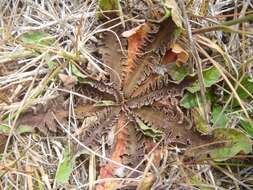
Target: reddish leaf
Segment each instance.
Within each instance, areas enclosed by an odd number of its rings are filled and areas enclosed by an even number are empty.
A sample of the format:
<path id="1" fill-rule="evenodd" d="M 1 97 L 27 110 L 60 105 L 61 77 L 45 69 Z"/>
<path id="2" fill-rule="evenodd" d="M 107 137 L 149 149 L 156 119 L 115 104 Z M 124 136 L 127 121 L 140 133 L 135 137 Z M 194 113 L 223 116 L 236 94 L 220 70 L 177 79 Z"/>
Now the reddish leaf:
<path id="1" fill-rule="evenodd" d="M 131 30 L 127 31 L 122 34 L 124 37 L 128 37 L 128 61 L 126 69 L 126 75 L 130 72 L 131 72 L 134 67 L 134 60 L 137 54 L 138 54 L 138 50 L 141 46 L 142 48 L 143 43 L 148 32 L 151 30 L 149 25 L 145 23 Z M 127 76 L 126 77 L 127 79 Z"/>
<path id="2" fill-rule="evenodd" d="M 122 113 L 120 116 L 116 129 L 116 132 L 115 145 L 111 156 L 110 159 L 122 164 L 122 154 L 123 156 L 126 150 L 127 136 L 127 130 L 125 127 L 125 115 Z M 110 162 L 108 163 L 100 169 L 100 172 L 99 179 L 112 178 L 113 178 L 117 177 L 116 173 L 119 168 L 121 167 L 111 162 Z M 108 190 L 113 189 L 118 185 L 118 181 L 110 181 L 108 180 L 107 182 L 99 184 L 96 188 L 98 190 Z"/>
<path id="3" fill-rule="evenodd" d="M 166 55 L 164 57 L 163 64 L 167 64 L 172 63 L 176 61 L 183 62 L 181 63 L 186 63 L 189 57 L 188 53 L 178 44 L 176 42 L 166 53 Z"/>

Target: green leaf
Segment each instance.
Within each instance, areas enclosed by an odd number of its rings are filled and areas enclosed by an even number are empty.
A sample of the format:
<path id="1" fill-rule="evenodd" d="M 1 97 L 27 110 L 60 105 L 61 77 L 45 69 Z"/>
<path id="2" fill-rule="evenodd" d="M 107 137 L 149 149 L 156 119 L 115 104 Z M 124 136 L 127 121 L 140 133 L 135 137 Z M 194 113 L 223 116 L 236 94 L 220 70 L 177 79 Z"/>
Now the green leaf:
<path id="1" fill-rule="evenodd" d="M 68 181 L 73 169 L 74 164 L 75 160 L 74 158 L 73 160 L 73 155 L 71 155 L 71 152 L 69 147 L 65 148 L 63 158 L 63 159 L 60 163 L 57 170 L 55 178 L 57 182 L 63 184 L 67 182 Z"/>
<path id="2" fill-rule="evenodd" d="M 142 120 L 137 117 L 136 120 L 137 123 L 144 135 L 154 138 L 160 138 L 163 134 L 163 132 L 159 130 L 153 129 L 153 128 L 146 125 Z"/>
<path id="3" fill-rule="evenodd" d="M 18 134 L 22 135 L 21 134 L 34 132 L 34 129 L 32 127 L 24 125 L 22 125 L 18 126 L 17 129 L 16 127 L 14 131 L 17 135 Z M 0 124 L 0 134 L 2 134 L 9 135 L 11 130 L 11 127 L 8 125 L 4 124 Z"/>
<path id="4" fill-rule="evenodd" d="M 94 104 L 94 106 L 102 107 L 107 106 L 111 106 L 115 105 L 115 102 L 110 100 L 102 100 Z"/>
<path id="5" fill-rule="evenodd" d="M 34 132 L 34 128 L 30 126 L 25 125 L 21 125 L 17 127 L 15 131 L 17 134 L 31 133 Z"/>
<path id="6" fill-rule="evenodd" d="M 224 128 L 226 125 L 229 119 L 228 118 L 224 112 L 222 113 L 221 114 L 222 108 L 223 107 L 217 104 L 214 104 L 212 108 L 211 119 L 211 121 L 214 125 L 216 127 Z"/>
<path id="7" fill-rule="evenodd" d="M 253 92 L 253 80 L 248 76 L 246 76 L 242 79 L 241 84 L 251 95 Z M 246 91 L 245 93 L 245 90 L 240 87 L 238 87 L 237 92 L 240 98 L 240 99 L 245 100 L 249 97 L 249 95 Z"/>
<path id="8" fill-rule="evenodd" d="M 104 11 L 109 10 L 119 10 L 119 1 L 117 0 L 99 0 L 99 8 Z"/>
<path id="9" fill-rule="evenodd" d="M 214 67 L 211 67 L 203 71 L 203 75 L 205 87 L 210 87 L 214 84 L 215 84 L 220 81 L 220 76 L 221 76 L 218 70 L 213 66 Z M 200 85 L 198 80 L 194 82 L 191 87 L 186 88 L 189 92 L 194 93 L 200 91 Z"/>
<path id="10" fill-rule="evenodd" d="M 188 69 L 187 68 L 183 66 L 179 66 L 176 64 L 172 64 L 172 66 L 168 69 L 168 73 L 173 80 L 176 81 L 181 82 L 189 73 Z"/>
<path id="11" fill-rule="evenodd" d="M 28 32 L 21 35 L 21 40 L 25 43 L 31 44 L 44 45 L 49 45 L 53 43 L 52 36 L 48 34 L 49 33 L 34 31 L 36 32 Z"/>
<path id="12" fill-rule="evenodd" d="M 249 94 L 253 94 L 253 79 L 249 78 L 251 77 L 247 75 L 241 80 L 240 84 L 249 92 L 247 92 L 241 87 L 239 85 L 236 91 L 241 100 L 247 102 L 252 101 L 252 99 Z M 237 99 L 235 98 L 233 98 L 232 103 L 233 104 L 231 104 L 233 108 L 237 107 L 241 106 L 240 105 Z M 225 94 L 225 102 L 228 98 L 229 100 L 230 94 Z"/>
<path id="13" fill-rule="evenodd" d="M 57 67 L 57 63 L 53 61 L 48 61 L 47 63 L 48 69 L 52 71 L 53 70 Z"/>
<path id="14" fill-rule="evenodd" d="M 60 162 L 58 166 L 58 167 L 55 178 L 58 183 L 62 184 L 67 183 L 71 174 L 72 173 L 76 158 L 83 154 L 87 154 L 90 153 L 85 150 L 81 150 L 77 152 L 74 155 L 73 153 L 69 147 L 67 147 L 64 149 L 63 158 Z"/>
<path id="15" fill-rule="evenodd" d="M 75 65 L 71 64 L 70 68 L 71 66 L 71 73 L 75 76 L 76 76 L 79 82 L 83 81 L 83 79 L 87 78 L 84 74 L 83 75 Z"/>
<path id="16" fill-rule="evenodd" d="M 188 109 L 199 106 L 203 103 L 202 102 L 201 96 L 199 92 L 193 94 L 188 92 L 186 92 L 180 102 L 180 106 L 184 107 L 184 108 Z M 209 103 L 213 101 L 214 100 L 214 96 L 212 92 L 210 91 L 212 90 L 207 89 L 206 94 L 206 98 L 208 102 Z"/>
<path id="17" fill-rule="evenodd" d="M 52 61 L 52 55 L 50 55 L 49 53 L 45 56 L 45 60 L 47 63 L 47 65 L 50 71 L 51 70 L 52 71 L 53 70 L 57 67 L 57 63 L 54 61 Z"/>
<path id="18" fill-rule="evenodd" d="M 224 161 L 229 159 L 233 157 L 237 154 L 240 153 L 248 154 L 253 151 L 252 150 L 252 144 L 250 140 L 245 134 L 240 131 L 236 129 L 230 128 L 217 128 L 212 131 L 212 133 L 217 142 L 222 141 L 220 142 L 226 141 L 223 146 L 210 151 L 210 156 L 216 161 Z"/>
<path id="19" fill-rule="evenodd" d="M 207 184 L 206 184 L 205 180 L 196 175 L 192 175 L 191 177 L 190 175 L 190 180 L 191 184 L 198 187 L 199 189 L 200 190 L 212 190 L 215 188 L 207 187 L 203 187 L 209 185 Z"/>
<path id="20" fill-rule="evenodd" d="M 189 109 L 193 107 L 196 107 L 198 104 L 197 98 L 199 97 L 195 97 L 198 95 L 196 94 L 192 94 L 188 92 L 186 92 L 183 97 L 180 101 L 180 106 L 185 107 L 183 108 Z"/>
<path id="21" fill-rule="evenodd" d="M 9 134 L 11 128 L 9 128 L 11 127 L 5 124 L 0 124 L 0 134 Z"/>
<path id="22" fill-rule="evenodd" d="M 249 135 L 253 138 L 253 129 L 249 122 L 246 121 L 242 119 L 240 121 L 240 125 L 247 133 Z"/>
<path id="23" fill-rule="evenodd" d="M 191 111 L 194 121 L 194 122 L 196 126 L 196 130 L 202 134 L 208 134 L 209 130 L 209 129 L 204 118 L 203 113 L 200 108 L 193 108 Z"/>

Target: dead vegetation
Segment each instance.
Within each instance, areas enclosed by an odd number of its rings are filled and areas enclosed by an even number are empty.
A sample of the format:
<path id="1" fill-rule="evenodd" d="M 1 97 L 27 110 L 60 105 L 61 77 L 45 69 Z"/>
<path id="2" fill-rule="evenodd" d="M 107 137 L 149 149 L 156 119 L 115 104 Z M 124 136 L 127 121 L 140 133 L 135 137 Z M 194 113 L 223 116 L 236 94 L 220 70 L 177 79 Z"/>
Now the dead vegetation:
<path id="1" fill-rule="evenodd" d="M 253 83 L 252 68 L 253 4 L 247 0 L 235 1 L 138 1 L 77 1 L 2 0 L 0 7 L 0 138 L 1 161 L 0 165 L 1 189 L 95 189 L 99 190 L 112 189 L 247 189 L 253 189 L 252 168 L 252 117 Z"/>

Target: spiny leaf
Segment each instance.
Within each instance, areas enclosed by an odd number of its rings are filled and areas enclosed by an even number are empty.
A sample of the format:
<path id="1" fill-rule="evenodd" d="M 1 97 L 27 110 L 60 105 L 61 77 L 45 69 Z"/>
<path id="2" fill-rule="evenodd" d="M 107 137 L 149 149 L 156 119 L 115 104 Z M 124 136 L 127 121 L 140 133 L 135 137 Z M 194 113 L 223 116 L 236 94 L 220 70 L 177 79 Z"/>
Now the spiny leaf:
<path id="1" fill-rule="evenodd" d="M 108 136 L 109 133 L 112 133 L 115 128 L 114 127 L 117 123 L 119 119 L 119 115 L 120 109 L 119 107 L 104 107 L 106 108 L 100 107 L 96 107 L 101 109 L 102 110 L 94 114 L 98 115 L 96 120 L 94 120 L 85 127 L 83 138 L 83 143 L 90 147 L 94 148 L 93 149 L 98 147 L 103 136 Z M 109 143 L 108 141 L 107 145 Z"/>
<path id="2" fill-rule="evenodd" d="M 137 123 L 141 130 L 144 134 L 145 135 L 151 137 L 155 139 L 161 137 L 163 134 L 163 132 L 159 130 L 157 130 L 153 128 L 146 125 L 142 120 L 137 117 L 138 118 L 135 118 Z"/>
<path id="3" fill-rule="evenodd" d="M 111 85 L 109 85 L 106 83 L 102 81 L 100 81 L 93 79 L 89 79 L 87 78 L 86 80 L 81 83 L 86 84 L 88 84 L 91 88 L 92 91 L 97 90 L 101 92 L 107 93 L 108 95 L 112 95 L 117 103 L 119 101 L 122 99 L 121 93 Z M 87 93 L 91 93 L 93 92 L 89 92 Z"/>
<path id="4" fill-rule="evenodd" d="M 139 129 L 136 129 L 135 124 L 134 122 L 129 122 L 129 123 L 126 127 L 126 128 L 128 132 L 128 137 L 127 141 L 125 154 L 123 158 L 123 164 L 131 164 L 132 167 L 136 167 L 142 159 L 144 157 L 145 151 L 143 150 L 145 142 L 145 138 L 142 137 L 142 133 L 137 130 Z"/>
<path id="5" fill-rule="evenodd" d="M 131 31 L 126 31 L 122 33 L 123 36 L 128 38 L 128 60 L 127 65 L 125 70 L 126 74 L 127 75 L 128 75 L 128 73 L 132 71 L 135 65 L 134 64 L 134 60 L 139 52 L 138 53 L 138 49 L 142 47 L 146 36 L 150 30 L 151 30 L 149 25 L 145 23 L 135 28 L 130 30 Z M 127 78 L 127 76 L 125 77 Z"/>
<path id="6" fill-rule="evenodd" d="M 209 87 L 213 85 L 214 84 L 215 84 L 220 81 L 220 76 L 221 76 L 218 70 L 213 66 L 203 71 L 203 75 L 205 87 Z M 198 80 L 191 85 L 193 86 L 188 87 L 187 90 L 192 93 L 194 93 L 198 91 L 200 91 L 200 85 Z"/>
<path id="7" fill-rule="evenodd" d="M 137 109 L 134 110 L 134 113 L 144 121 L 152 126 L 152 128 L 157 129 L 155 130 L 160 130 L 164 133 L 165 137 L 165 142 L 171 143 L 188 144 L 195 146 L 208 143 L 210 142 L 210 139 L 205 138 L 201 138 L 191 127 L 191 123 L 182 114 L 177 108 L 176 106 L 167 108 L 167 110 L 161 111 L 162 110 L 152 108 L 152 107 L 147 106 Z M 164 106 L 161 108 L 164 108 L 165 110 Z"/>
<path id="8" fill-rule="evenodd" d="M 251 152 L 252 152 L 252 143 L 248 137 L 243 133 L 240 131 L 236 129 L 230 128 L 217 128 L 212 131 L 213 135 L 217 140 L 217 142 L 222 141 L 226 141 L 223 146 L 210 151 L 210 155 L 214 160 L 219 161 L 224 161 L 229 159 L 235 156 L 236 154 L 241 153 L 247 154 Z"/>
<path id="9" fill-rule="evenodd" d="M 143 60 L 142 66 L 139 66 L 135 64 L 135 59 L 143 53 L 144 52 L 140 52 L 139 50 L 143 45 L 146 36 L 150 30 L 150 26 L 148 24 L 144 24 L 137 28 L 136 27 L 135 33 L 134 33 L 128 37 L 128 55 L 127 64 L 124 69 L 124 79 L 125 93 L 129 95 L 131 90 L 133 89 L 131 82 L 132 80 L 135 84 L 137 79 L 138 80 L 139 75 L 143 74 L 144 73 L 139 72 L 136 78 L 134 75 L 136 72 L 137 74 L 137 68 L 136 68 L 137 66 L 139 71 L 141 67 L 143 67 L 145 62 Z M 133 72 L 134 68 L 136 70 Z M 134 83 L 133 86 L 135 85 Z"/>
<path id="10" fill-rule="evenodd" d="M 122 161 L 122 156 L 125 154 L 127 141 L 127 132 L 125 124 L 126 120 L 125 122 L 126 117 L 122 112 L 121 114 L 117 124 L 116 131 L 117 132 L 116 134 L 115 141 L 112 154 L 111 153 L 110 159 L 122 164 L 123 160 Z M 117 177 L 117 172 L 124 168 L 122 168 L 119 166 L 111 162 L 108 163 L 100 169 L 99 179 L 112 178 Z M 111 190 L 116 188 L 119 183 L 119 181 L 107 181 L 96 186 L 96 190 Z"/>
<path id="11" fill-rule="evenodd" d="M 138 82 L 145 77 L 145 73 L 150 66 L 154 66 L 158 64 L 159 64 L 160 61 L 159 54 L 156 54 L 154 50 L 157 50 L 167 44 L 174 39 L 167 33 L 173 31 L 175 26 L 171 19 L 166 20 L 160 24 L 159 31 L 155 34 L 151 34 L 154 35 L 154 39 L 151 40 L 151 42 L 147 42 L 144 49 L 141 49 L 141 52 L 137 52 L 139 53 L 138 59 L 136 61 L 137 63 L 133 71 L 128 74 L 128 76 L 125 81 L 126 81 L 124 85 L 123 91 L 126 97 L 130 97 L 131 96 L 133 92 L 137 87 Z"/>
<path id="12" fill-rule="evenodd" d="M 103 110 L 103 107 L 101 106 L 98 107 L 93 104 L 88 104 L 88 103 L 86 104 L 81 104 L 77 106 L 74 110 L 75 110 L 75 115 L 76 117 L 81 119 L 85 117 L 94 115 L 100 111 Z"/>
<path id="13" fill-rule="evenodd" d="M 117 38 L 120 34 L 121 33 L 121 29 L 116 28 L 112 31 L 115 33 L 109 32 L 103 33 L 104 37 L 102 43 L 103 45 L 100 47 L 99 51 L 102 56 L 103 61 L 106 65 L 105 69 L 107 73 L 108 73 L 110 77 L 110 82 L 113 84 L 111 85 L 117 89 L 120 89 L 122 85 L 121 83 L 122 75 L 123 65 L 124 65 L 126 61 L 124 53 L 121 51 L 126 48 L 125 47 L 125 41 L 121 37 Z M 116 23 L 111 23 L 112 25 Z M 114 35 L 117 34 L 118 36 Z"/>

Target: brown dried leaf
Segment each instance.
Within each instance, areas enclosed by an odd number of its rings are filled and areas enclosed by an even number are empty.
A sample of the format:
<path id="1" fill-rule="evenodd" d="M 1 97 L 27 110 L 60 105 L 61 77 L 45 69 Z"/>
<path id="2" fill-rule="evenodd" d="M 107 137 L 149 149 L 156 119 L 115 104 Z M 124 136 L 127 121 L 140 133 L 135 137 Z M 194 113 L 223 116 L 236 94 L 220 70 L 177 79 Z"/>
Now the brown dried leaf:
<path id="1" fill-rule="evenodd" d="M 130 31 L 126 31 L 123 33 L 122 34 L 123 37 L 127 37 L 128 39 L 128 57 L 126 69 L 125 68 L 126 76 L 124 77 L 128 78 L 128 74 L 133 70 L 134 66 L 134 59 L 136 59 L 136 56 L 142 52 L 137 51 L 142 47 L 145 40 L 146 36 L 151 29 L 148 24 L 144 23 L 145 24 L 140 25 L 135 28 L 131 29 Z"/>
<path id="2" fill-rule="evenodd" d="M 90 123 L 86 126 L 84 128 L 83 137 L 82 135 L 83 140 L 82 141 L 88 146 L 93 148 L 93 149 L 97 148 L 101 145 L 102 137 L 104 136 L 110 138 L 108 137 L 109 133 L 113 130 L 113 127 L 118 121 L 120 109 L 119 107 L 107 107 L 109 108 L 104 108 L 95 115 L 97 115 L 97 119 Z M 107 142 L 108 145 L 110 145 L 110 142 Z"/>
<path id="3" fill-rule="evenodd" d="M 148 67 L 150 67 L 153 65 L 159 64 L 161 60 L 161 54 L 165 53 L 167 47 L 166 46 L 169 42 L 173 40 L 170 35 L 167 34 L 171 32 L 172 32 L 174 28 L 174 23 L 169 19 L 163 22 L 159 25 L 159 29 L 157 33 L 155 34 L 149 34 L 148 31 L 146 37 L 144 38 L 144 42 L 138 49 L 139 51 L 134 54 L 130 57 L 132 59 L 128 59 L 128 64 L 130 69 L 128 69 L 128 73 L 126 76 L 123 91 L 126 97 L 130 97 L 135 89 L 137 88 L 137 83 L 146 78 L 150 75 L 150 71 L 148 71 Z M 133 64 L 134 62 L 134 67 L 132 66 Z M 164 50 L 165 47 L 165 52 Z M 133 67 L 134 69 L 131 68 Z"/>
<path id="4" fill-rule="evenodd" d="M 63 83 L 64 87 L 69 88 L 67 89 L 71 89 L 76 83 L 77 85 L 77 81 L 78 81 L 76 77 L 69 75 L 61 74 L 61 73 L 58 75 L 60 79 Z"/>
<path id="5" fill-rule="evenodd" d="M 142 131 L 141 133 L 137 125 L 133 122 L 130 122 L 126 127 L 126 128 L 128 132 L 128 136 L 127 141 L 125 154 L 122 156 L 123 160 L 123 164 L 128 165 L 129 165 L 134 168 L 139 167 L 136 169 L 144 169 L 145 166 L 142 164 L 143 165 L 139 165 L 142 160 L 144 159 L 145 153 L 146 142 L 147 138 L 143 136 Z M 138 173 L 134 173 L 130 176 L 135 177 L 139 176 L 139 174 Z"/>
<path id="6" fill-rule="evenodd" d="M 103 109 L 105 108 L 102 106 L 98 107 L 93 104 L 90 104 L 86 103 L 88 104 L 83 104 L 79 105 L 74 109 L 75 111 L 75 115 L 77 119 L 83 119 L 84 117 L 88 117 L 94 115 Z"/>
<path id="7" fill-rule="evenodd" d="M 166 63 L 178 61 L 186 62 L 188 54 L 175 44 L 171 45 L 174 40 L 172 34 L 176 26 L 170 18 L 158 24 L 150 23 L 144 24 L 122 34 L 128 37 L 128 59 L 126 65 L 116 37 L 113 33 L 106 32 L 102 37 L 103 45 L 100 49 L 104 63 L 116 72 L 112 72 L 105 67 L 109 74 L 111 84 L 109 82 L 86 78 L 82 93 L 100 102 L 104 102 L 101 107 L 97 107 L 98 104 L 91 101 L 87 101 L 75 110 L 79 118 L 85 117 L 85 121 L 82 126 L 83 133 L 81 141 L 88 146 L 94 149 L 101 147 L 103 141 L 107 148 L 106 152 L 111 159 L 120 163 L 136 167 L 146 154 L 150 152 L 156 145 L 153 138 L 147 138 L 148 131 L 159 135 L 153 135 L 159 138 L 163 134 L 165 139 L 165 144 L 171 143 L 195 146 L 204 144 L 210 141 L 203 138 L 191 128 L 191 123 L 183 112 L 178 106 L 178 102 L 177 98 L 181 96 L 185 88 L 194 81 L 186 79 L 179 81 L 178 84 L 172 82 L 169 73 L 170 66 Z M 100 168 L 99 179 L 112 178 L 124 176 L 124 169 L 110 162 Z M 96 186 L 98 190 L 113 189 L 118 186 L 118 182 L 114 181 L 108 181 Z M 161 158 L 161 150 L 159 146 L 153 153 L 156 161 L 154 165 L 159 166 Z M 120 33 L 120 26 L 113 29 L 116 34 Z M 146 126 L 141 128 L 139 120 Z M 143 169 L 143 164 L 137 169 Z M 131 176 L 137 176 L 136 172 Z M 114 135 L 115 130 L 119 132 Z"/>
<path id="8" fill-rule="evenodd" d="M 48 104 L 49 107 L 40 104 L 35 107 L 35 110 L 30 110 L 20 115 L 17 121 L 17 125 L 24 125 L 33 127 L 37 129 L 41 132 L 46 135 L 48 131 L 55 132 L 56 132 L 58 128 L 58 124 L 55 120 L 55 116 L 60 123 L 64 122 L 68 114 L 67 113 L 65 109 L 64 110 L 63 101 L 60 99 L 54 99 L 56 100 L 51 100 Z"/>
<path id="9" fill-rule="evenodd" d="M 152 126 L 163 131 L 165 135 L 165 142 L 170 143 L 177 143 L 185 145 L 189 145 L 194 146 L 206 144 L 210 142 L 208 138 L 203 138 L 195 132 L 194 132 L 192 127 L 191 129 L 191 124 L 187 118 L 174 106 L 174 108 L 172 107 L 168 110 L 162 110 L 156 109 L 149 107 L 145 107 L 138 109 L 135 110 L 135 113 L 147 123 L 148 123 Z"/>
<path id="10" fill-rule="evenodd" d="M 122 51 L 122 48 L 124 48 L 124 40 L 122 39 L 118 39 L 116 35 L 120 32 L 116 31 L 114 32 L 116 33 L 108 32 L 104 33 L 103 42 L 102 48 L 101 46 L 99 50 L 99 51 L 102 55 L 103 62 L 105 63 L 107 67 L 105 68 L 106 70 L 109 74 L 110 78 L 110 82 L 111 82 L 113 87 L 117 89 L 120 89 L 121 85 L 122 73 L 122 69 L 124 62 L 124 55 Z"/>

